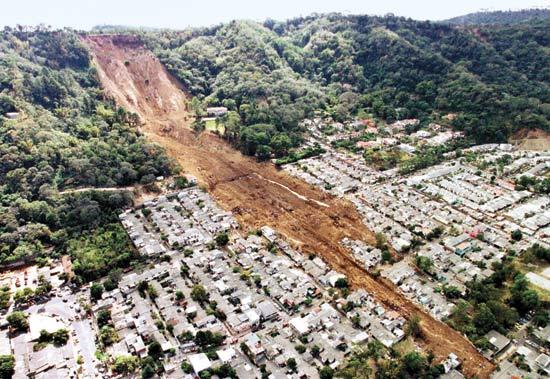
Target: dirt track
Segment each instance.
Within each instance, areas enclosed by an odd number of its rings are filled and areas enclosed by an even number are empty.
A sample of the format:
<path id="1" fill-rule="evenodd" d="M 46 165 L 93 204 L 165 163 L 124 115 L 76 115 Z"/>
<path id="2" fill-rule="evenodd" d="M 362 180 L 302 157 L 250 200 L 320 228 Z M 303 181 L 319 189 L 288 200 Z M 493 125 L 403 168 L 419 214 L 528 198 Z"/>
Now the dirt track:
<path id="1" fill-rule="evenodd" d="M 442 360 L 453 351 L 463 362 L 463 372 L 469 377 L 488 378 L 495 367 L 480 355 L 467 339 L 445 324 L 435 320 L 413 303 L 402 296 L 392 284 L 372 277 L 355 262 L 351 256 L 338 242 L 344 237 L 363 240 L 370 243 L 374 241 L 372 233 L 366 229 L 353 205 L 333 197 L 276 169 L 272 164 L 257 162 L 240 154 L 214 135 L 204 133 L 197 137 L 189 128 L 189 118 L 185 108 L 186 96 L 160 63 L 131 36 L 104 36 L 85 37 L 85 41 L 92 50 L 106 94 L 112 97 L 122 106 L 139 114 L 144 123 L 143 130 L 151 140 L 165 147 L 169 155 L 177 159 L 185 171 L 194 175 L 204 184 L 223 207 L 233 211 L 241 225 L 249 229 L 269 225 L 284 235 L 305 253 L 314 253 L 324 258 L 336 270 L 346 273 L 353 286 L 364 288 L 379 301 L 408 318 L 415 314 L 420 316 L 424 334 L 423 346 Z"/>

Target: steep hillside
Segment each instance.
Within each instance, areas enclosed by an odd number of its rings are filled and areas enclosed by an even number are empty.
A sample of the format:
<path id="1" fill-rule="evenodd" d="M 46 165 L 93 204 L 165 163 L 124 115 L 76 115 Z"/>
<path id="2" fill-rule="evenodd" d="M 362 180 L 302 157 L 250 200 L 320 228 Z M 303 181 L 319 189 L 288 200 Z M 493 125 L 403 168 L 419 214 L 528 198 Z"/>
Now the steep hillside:
<path id="1" fill-rule="evenodd" d="M 44 262 L 52 255 L 70 253 L 74 259 L 75 272 L 83 279 L 91 279 L 118 267 L 127 267 L 135 256 L 124 231 L 118 224 L 117 210 L 132 203 L 132 193 L 127 191 L 115 192 L 69 192 L 65 190 L 86 187 L 126 187 L 154 182 L 156 176 L 171 174 L 173 166 L 157 147 L 150 144 L 134 130 L 135 116 L 102 100 L 97 75 L 91 66 L 89 53 L 77 34 L 69 31 L 27 30 L 5 28 L 0 34 L 0 265 L 25 262 L 36 258 Z M 92 235 L 101 246 L 91 243 L 85 248 L 74 242 L 84 235 Z"/>
<path id="2" fill-rule="evenodd" d="M 98 61 L 98 75 L 106 91 L 112 96 L 119 100 L 119 105 L 136 113 L 143 119 L 146 115 L 153 116 L 158 123 L 160 120 L 168 122 L 167 116 L 176 117 L 178 121 L 186 119 L 186 107 L 187 101 L 185 95 L 182 91 L 176 91 L 174 87 L 179 88 L 177 83 L 167 73 L 163 66 L 149 52 L 150 57 L 144 57 L 139 49 L 141 43 L 138 38 L 128 35 L 107 38 L 92 36 L 88 37 L 86 41 L 94 51 L 100 50 L 106 53 L 95 57 Z M 110 78 L 107 73 L 112 72 L 121 73 L 115 78 Z M 124 67 L 135 66 L 125 70 Z"/>
<path id="3" fill-rule="evenodd" d="M 523 23 L 535 20 L 545 20 L 550 19 L 550 9 L 546 8 L 541 9 L 526 9 L 515 11 L 510 10 L 506 11 L 485 11 L 472 13 L 461 16 L 455 17 L 443 21 L 441 22 L 458 25 L 471 25 L 494 24 L 512 24 Z"/>
<path id="4" fill-rule="evenodd" d="M 172 156 L 187 170 L 198 177 L 200 181 L 225 208 L 233 211 L 241 225 L 247 229 L 253 229 L 265 225 L 269 225 L 284 235 L 305 253 L 317 254 L 322 257 L 337 270 L 346 273 L 353 286 L 367 289 L 376 299 L 408 318 L 419 314 L 424 333 L 422 343 L 440 359 L 447 357 L 450 352 L 456 352 L 463 362 L 464 372 L 471 376 L 488 378 L 494 366 L 482 357 L 468 340 L 445 324 L 435 320 L 416 305 L 402 296 L 392 284 L 373 277 L 338 243 L 344 236 L 373 243 L 373 236 L 365 227 L 358 213 L 352 205 L 337 199 L 279 171 L 272 164 L 262 163 L 241 155 L 217 137 L 206 132 L 198 136 L 186 126 L 188 119 L 178 106 L 165 108 L 161 116 L 174 122 L 174 128 L 165 129 L 157 120 L 157 104 L 171 104 L 171 99 L 182 98 L 181 89 L 172 80 L 164 81 L 164 69 L 148 51 L 133 40 L 111 36 L 94 36 L 85 39 L 93 52 L 106 92 L 121 104 L 128 104 L 130 109 L 142 115 L 143 128 L 149 138 L 163 145 Z M 127 97 L 133 93 L 143 97 L 147 104 L 140 101 L 129 101 Z M 161 72 L 145 71 L 140 67 L 155 67 Z M 151 88 L 144 89 L 141 83 L 146 81 Z M 156 98 L 146 94 L 156 94 Z"/>
<path id="5" fill-rule="evenodd" d="M 180 32 L 143 33 L 143 38 L 172 74 L 178 77 L 192 96 L 196 96 L 208 104 L 222 104 L 237 112 L 242 124 L 271 123 L 281 132 L 292 134 L 301 118 L 320 107 L 339 120 L 353 114 L 369 114 L 390 121 L 400 118 L 417 117 L 424 121 L 441 121 L 442 116 L 449 113 L 458 114 L 453 123 L 456 128 L 464 130 L 478 142 L 504 141 L 513 131 L 524 128 L 550 129 L 550 96 L 548 62 L 550 58 L 549 21 L 506 26 L 459 28 L 444 24 L 417 21 L 393 17 L 346 16 L 332 14 L 295 19 L 285 22 L 267 21 L 263 24 L 237 21 L 211 28 L 193 29 Z"/>

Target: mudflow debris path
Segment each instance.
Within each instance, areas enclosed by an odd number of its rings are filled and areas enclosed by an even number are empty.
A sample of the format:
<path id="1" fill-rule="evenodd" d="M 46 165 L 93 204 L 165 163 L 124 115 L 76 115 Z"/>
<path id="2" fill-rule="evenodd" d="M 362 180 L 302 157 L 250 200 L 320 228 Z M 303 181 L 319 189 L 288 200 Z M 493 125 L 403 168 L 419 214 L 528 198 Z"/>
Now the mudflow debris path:
<path id="1" fill-rule="evenodd" d="M 346 274 L 353 288 L 364 288 L 383 304 L 408 318 L 416 314 L 420 317 L 424 336 L 420 342 L 426 350 L 432 351 L 438 359 L 445 359 L 451 351 L 458 355 L 463 364 L 463 372 L 469 377 L 488 378 L 495 367 L 482 356 L 466 338 L 445 324 L 436 320 L 398 292 L 397 288 L 389 282 L 371 277 L 338 242 L 345 237 L 374 243 L 373 234 L 366 228 L 354 206 L 349 203 L 331 196 L 278 170 L 271 163 L 260 163 L 242 155 L 216 136 L 209 133 L 203 133 L 198 136 L 188 127 L 191 121 L 186 109 L 187 98 L 177 81 L 173 79 L 151 52 L 145 49 L 136 37 L 125 35 L 101 35 L 83 37 L 92 52 L 105 93 L 126 109 L 137 113 L 143 122 L 142 131 L 153 141 L 164 147 L 169 155 L 178 161 L 186 172 L 196 176 L 222 206 L 234 213 L 241 225 L 253 229 L 267 224 L 282 234 L 306 254 L 312 253 L 320 256 L 336 270 Z"/>

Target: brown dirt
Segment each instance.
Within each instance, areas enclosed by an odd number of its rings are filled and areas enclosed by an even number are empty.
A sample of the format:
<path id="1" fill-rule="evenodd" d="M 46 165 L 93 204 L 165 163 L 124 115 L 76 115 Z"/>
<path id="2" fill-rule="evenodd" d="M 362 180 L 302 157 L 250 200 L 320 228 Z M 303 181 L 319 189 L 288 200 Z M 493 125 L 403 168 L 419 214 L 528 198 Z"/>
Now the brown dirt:
<path id="1" fill-rule="evenodd" d="M 543 151 L 550 149 L 550 133 L 540 129 L 520 129 L 512 135 L 510 139 L 510 143 L 514 144 L 521 150 Z"/>
<path id="2" fill-rule="evenodd" d="M 353 287 L 364 288 L 383 304 L 408 318 L 415 314 L 420 316 L 424 332 L 423 347 L 442 359 L 452 352 L 456 353 L 463 362 L 463 370 L 466 375 L 487 379 L 495 367 L 480 355 L 469 341 L 447 325 L 435 320 L 416 305 L 402 296 L 390 282 L 371 277 L 338 242 L 344 237 L 348 237 L 374 243 L 373 235 L 364 225 L 359 214 L 352 204 L 333 197 L 279 170 L 273 164 L 257 162 L 240 154 L 215 135 L 204 133 L 197 137 L 188 127 L 190 120 L 185 107 L 186 97 L 180 87 L 153 55 L 144 49 L 134 37 L 109 35 L 84 37 L 94 56 L 106 94 L 114 99 L 121 105 L 139 114 L 144 122 L 143 130 L 151 140 L 163 146 L 169 155 L 177 159 L 185 171 L 196 176 L 222 206 L 233 211 L 242 226 L 249 229 L 269 225 L 285 236 L 305 253 L 313 253 L 322 257 L 336 270 L 346 273 Z"/>

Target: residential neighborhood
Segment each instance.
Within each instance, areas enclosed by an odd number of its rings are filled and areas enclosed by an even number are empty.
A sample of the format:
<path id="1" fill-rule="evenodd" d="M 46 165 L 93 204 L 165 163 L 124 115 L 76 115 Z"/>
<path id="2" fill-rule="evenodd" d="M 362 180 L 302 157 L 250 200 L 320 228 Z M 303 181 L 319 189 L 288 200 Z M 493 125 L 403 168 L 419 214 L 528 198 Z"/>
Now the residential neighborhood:
<path id="1" fill-rule="evenodd" d="M 25 333 L 11 334 L 3 329 L 1 346 L 16 355 L 15 377 L 75 377 L 116 376 L 111 367 L 134 358 L 143 360 L 158 357 L 165 378 L 191 378 L 230 371 L 240 378 L 318 378 L 321 367 L 339 368 L 353 352 L 374 341 L 390 349 L 407 341 L 407 321 L 396 312 L 375 301 L 365 290 L 351 290 L 344 274 L 335 271 L 319 257 L 304 255 L 268 225 L 245 234 L 231 212 L 223 211 L 208 193 L 193 185 L 187 189 L 162 195 L 121 213 L 119 219 L 136 249 L 147 260 L 139 267 L 122 274 L 115 288 L 95 293 L 93 286 L 75 292 L 65 286 L 62 278 L 71 273 L 70 259 L 48 267 L 31 267 L 2 279 L 7 286 L 36 288 L 42 282 L 52 283 L 52 293 L 37 304 L 21 308 L 28 316 L 29 326 Z M 356 205 L 367 227 L 377 234 L 377 246 L 346 238 L 340 242 L 367 271 L 380 274 L 433 317 L 444 322 L 451 317 L 457 302 L 445 295 L 443 289 L 452 288 L 464 295 L 469 282 L 491 277 L 494 264 L 500 262 L 510 250 L 520 254 L 536 243 L 548 249 L 550 229 L 549 197 L 512 185 L 514 179 L 547 171 L 549 154 L 520 152 L 507 145 L 486 145 L 464 150 L 463 155 L 404 176 L 395 169 L 382 171 L 369 166 L 351 152 L 336 150 L 327 141 L 324 154 L 283 166 L 286 172 Z M 495 379 L 524 374 L 527 369 L 532 377 L 543 377 L 548 370 L 548 327 L 527 332 L 528 319 L 518 325 L 518 337 L 512 339 L 492 329 L 485 337 L 490 346 L 482 354 L 500 364 Z M 44 332 L 68 331 L 68 342 L 59 346 L 42 342 Z M 451 354 L 444 365 L 446 378 L 462 377 L 459 359 Z M 527 273 L 528 281 L 548 291 L 549 270 Z M 425 258 L 432 262 L 428 272 L 419 268 L 418 261 Z M 521 239 L 510 238 L 514 231 L 521 234 Z M 476 161 L 466 158 L 475 152 Z"/>

